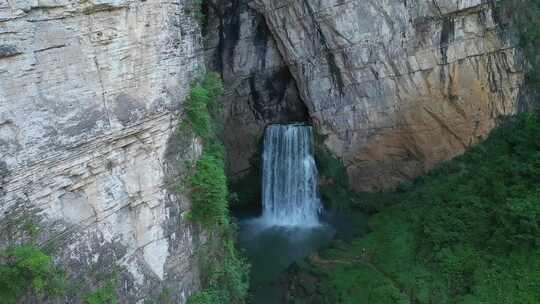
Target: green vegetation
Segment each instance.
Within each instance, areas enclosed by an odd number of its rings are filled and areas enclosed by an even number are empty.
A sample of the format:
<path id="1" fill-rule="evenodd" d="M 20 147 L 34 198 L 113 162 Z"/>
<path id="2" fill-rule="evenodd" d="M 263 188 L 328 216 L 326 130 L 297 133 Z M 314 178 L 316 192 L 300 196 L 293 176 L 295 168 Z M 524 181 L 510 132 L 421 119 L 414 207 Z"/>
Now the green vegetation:
<path id="1" fill-rule="evenodd" d="M 203 153 L 195 165 L 193 171 L 187 179 L 190 189 L 190 196 L 192 203 L 191 219 L 201 224 L 209 233 L 209 239 L 202 247 L 199 253 L 200 262 L 203 276 L 202 281 L 204 289 L 190 298 L 188 303 L 197 304 L 210 304 L 214 303 L 227 304 L 243 303 L 247 295 L 249 266 L 246 261 L 237 251 L 234 245 L 236 226 L 231 223 L 228 206 L 228 193 L 227 180 L 224 169 L 224 148 L 218 138 L 215 120 L 215 113 L 210 110 L 216 108 L 216 99 L 222 92 L 222 85 L 218 75 L 214 73 L 208 73 L 199 81 L 194 84 L 186 103 L 186 118 L 179 129 L 186 131 L 190 130 L 203 141 Z"/>
<path id="2" fill-rule="evenodd" d="M 189 298 L 187 304 L 217 304 L 221 303 L 218 295 L 211 290 L 204 290 L 195 294 Z"/>
<path id="3" fill-rule="evenodd" d="M 318 288 L 327 292 L 315 302 L 312 298 L 307 303 L 540 303 L 540 112 L 507 119 L 482 143 L 399 191 L 384 197 L 394 202 L 373 217 L 370 222 L 373 232 L 348 244 L 338 243 L 304 266 L 304 272 L 314 274 L 319 279 Z M 297 303 L 314 295 L 297 295 Z"/>
<path id="4" fill-rule="evenodd" d="M 30 293 L 39 299 L 58 297 L 62 292 L 64 284 L 64 277 L 62 272 L 54 266 L 52 258 L 37 247 L 30 245 L 17 245 L 6 249 L 0 253 L 0 296 L 3 303 L 16 303 L 24 296 Z"/>
<path id="5" fill-rule="evenodd" d="M 86 295 L 84 298 L 87 304 L 116 304 L 117 302 L 115 290 L 115 284 L 114 280 L 108 280 L 106 284 L 94 291 Z"/>
<path id="6" fill-rule="evenodd" d="M 244 257 L 239 254 L 235 247 L 234 241 L 236 238 L 236 228 L 232 224 L 222 236 L 212 238 L 201 250 L 201 265 L 202 283 L 206 288 L 192 297 L 188 303 L 197 304 L 213 304 L 244 303 L 249 287 L 249 266 Z"/>
<path id="7" fill-rule="evenodd" d="M 213 143 L 217 141 L 216 132 L 216 123 L 212 116 L 215 113 L 210 109 L 216 109 L 217 104 L 216 103 L 217 99 L 223 92 L 223 87 L 219 74 L 211 72 L 204 75 L 201 80 L 194 83 L 185 104 L 186 110 L 187 121 L 186 121 L 196 134 L 206 141 Z"/>
<path id="8" fill-rule="evenodd" d="M 228 220 L 228 215 L 227 198 L 228 194 L 224 169 L 223 160 L 216 155 L 205 150 L 200 158 L 197 162 L 195 172 L 189 179 L 189 183 L 191 187 L 191 192 L 192 210 L 191 215 L 193 219 L 208 227 L 212 225 L 226 225 Z"/>
<path id="9" fill-rule="evenodd" d="M 185 105 L 186 109 L 186 117 L 180 127 L 183 131 L 190 130 L 203 141 L 203 151 L 192 173 L 187 180 L 190 187 L 190 196 L 193 204 L 191 215 L 192 219 L 202 224 L 207 228 L 213 228 L 220 225 L 228 226 L 228 211 L 227 200 L 228 194 L 227 181 L 224 169 L 224 148 L 217 136 L 216 127 L 211 109 L 216 109 L 216 100 L 223 90 L 221 82 L 218 75 L 214 73 L 208 73 L 199 81 L 194 84 Z"/>

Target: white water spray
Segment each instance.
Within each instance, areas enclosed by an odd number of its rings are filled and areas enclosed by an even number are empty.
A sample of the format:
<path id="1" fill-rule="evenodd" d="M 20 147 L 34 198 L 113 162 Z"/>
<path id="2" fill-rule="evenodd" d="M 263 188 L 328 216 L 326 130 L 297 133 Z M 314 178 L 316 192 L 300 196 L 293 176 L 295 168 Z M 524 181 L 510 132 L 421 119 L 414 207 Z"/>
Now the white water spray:
<path id="1" fill-rule="evenodd" d="M 263 165 L 263 184 L 262 188 L 263 196 L 263 221 L 271 225 L 282 226 L 319 226 L 319 214 L 321 207 L 317 189 L 317 170 L 313 155 L 313 132 L 311 126 L 300 124 L 291 125 L 272 125 L 267 128 L 264 140 Z"/>

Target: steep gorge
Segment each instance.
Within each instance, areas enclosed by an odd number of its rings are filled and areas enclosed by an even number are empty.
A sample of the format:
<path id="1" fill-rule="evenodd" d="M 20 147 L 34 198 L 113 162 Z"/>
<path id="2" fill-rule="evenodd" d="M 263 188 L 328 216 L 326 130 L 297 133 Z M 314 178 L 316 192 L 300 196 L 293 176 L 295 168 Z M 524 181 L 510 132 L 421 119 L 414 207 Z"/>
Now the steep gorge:
<path id="1" fill-rule="evenodd" d="M 81 284 L 80 294 L 100 285 L 100 281 L 117 264 L 119 302 L 133 303 L 167 294 L 171 301 L 184 303 L 189 295 L 200 288 L 197 249 L 207 236 L 186 217 L 192 205 L 185 194 L 168 189 L 172 180 L 181 185 L 182 164 L 196 159 L 201 152 L 201 141 L 184 142 L 173 134 L 184 115 L 184 102 L 191 84 L 205 68 L 220 72 L 227 92 L 220 100 L 221 136 L 226 147 L 228 176 L 235 180 L 255 170 L 262 135 L 267 124 L 310 121 L 325 138 L 325 146 L 345 164 L 353 190 L 376 190 L 391 187 L 427 172 L 442 160 L 451 159 L 482 139 L 497 125 L 498 118 L 530 107 L 524 88 L 523 60 L 515 37 L 506 29 L 505 16 L 497 16 L 492 2 L 477 0 L 394 1 L 292 0 L 208 0 L 203 8 L 207 16 L 203 37 L 196 16 L 196 1 L 161 1 L 107 0 L 76 2 L 62 0 L 40 1 L 0 1 L 0 230 L 0 246 L 35 239 L 38 244 L 55 248 L 55 262 L 64 266 L 72 280 Z M 73 297 L 73 304 L 83 300 Z"/>

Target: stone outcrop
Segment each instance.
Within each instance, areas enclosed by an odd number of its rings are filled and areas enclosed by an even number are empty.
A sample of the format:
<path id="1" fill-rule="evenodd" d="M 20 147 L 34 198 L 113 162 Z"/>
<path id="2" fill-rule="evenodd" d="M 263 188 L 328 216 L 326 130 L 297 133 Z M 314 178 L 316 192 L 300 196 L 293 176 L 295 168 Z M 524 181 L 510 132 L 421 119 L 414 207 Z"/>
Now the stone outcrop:
<path id="1" fill-rule="evenodd" d="M 283 61 L 262 15 L 250 7 L 252 0 L 233 0 L 229 1 L 213 0 L 208 2 L 208 24 L 206 40 L 208 67 L 221 73 L 226 91 L 225 96 L 219 101 L 222 106 L 223 138 L 227 153 L 227 174 L 234 179 L 242 176 L 253 167 L 259 153 L 263 133 L 267 124 L 306 121 L 308 117 L 307 109 L 299 96 L 294 79 Z"/>
<path id="2" fill-rule="evenodd" d="M 406 179 L 414 178 L 435 166 L 438 162 L 454 157 L 486 136 L 496 124 L 499 116 L 516 113 L 523 76 L 517 60 L 514 45 L 500 27 L 490 1 L 474 0 L 397 1 L 349 0 L 254 0 L 253 6 L 264 16 L 281 55 L 295 80 L 301 97 L 307 106 L 312 120 L 327 135 L 326 144 L 346 165 L 353 187 L 357 190 L 374 190 L 394 185 Z"/>
<path id="3" fill-rule="evenodd" d="M 174 303 L 184 303 L 189 294 L 200 287 L 195 252 L 201 233 L 182 217 L 190 208 L 190 202 L 181 194 L 168 192 L 166 183 L 182 175 L 177 164 L 197 157 L 201 145 L 194 140 L 182 142 L 184 149 L 171 148 L 178 140 L 173 136 L 190 83 L 205 68 L 199 26 L 190 13 L 192 1 L 163 1 L 107 0 L 75 1 L 59 0 L 29 1 L 0 1 L 0 204 L 1 248 L 12 241 L 20 241 L 31 236 L 41 245 L 53 249 L 56 261 L 66 267 L 75 294 L 67 295 L 62 303 L 82 303 L 81 295 L 103 283 L 103 274 L 110 274 L 116 264 L 117 289 L 122 303 L 137 303 L 158 298 L 161 293 L 166 293 Z M 27 232 L 28 223 L 37 228 Z"/>

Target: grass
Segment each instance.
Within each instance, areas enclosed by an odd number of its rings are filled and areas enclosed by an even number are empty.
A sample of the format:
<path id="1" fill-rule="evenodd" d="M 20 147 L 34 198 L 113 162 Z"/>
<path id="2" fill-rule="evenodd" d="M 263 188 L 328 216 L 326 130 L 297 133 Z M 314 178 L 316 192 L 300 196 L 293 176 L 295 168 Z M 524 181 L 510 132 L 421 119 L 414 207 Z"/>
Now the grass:
<path id="1" fill-rule="evenodd" d="M 201 223 L 207 227 L 211 227 L 217 225 L 227 225 L 228 219 L 228 207 L 227 202 L 228 192 L 225 173 L 223 167 L 223 160 L 214 154 L 203 150 L 203 154 L 197 162 L 195 171 L 192 176 L 188 179 L 191 189 L 191 194 L 192 210 L 191 214 L 192 218 Z"/>

